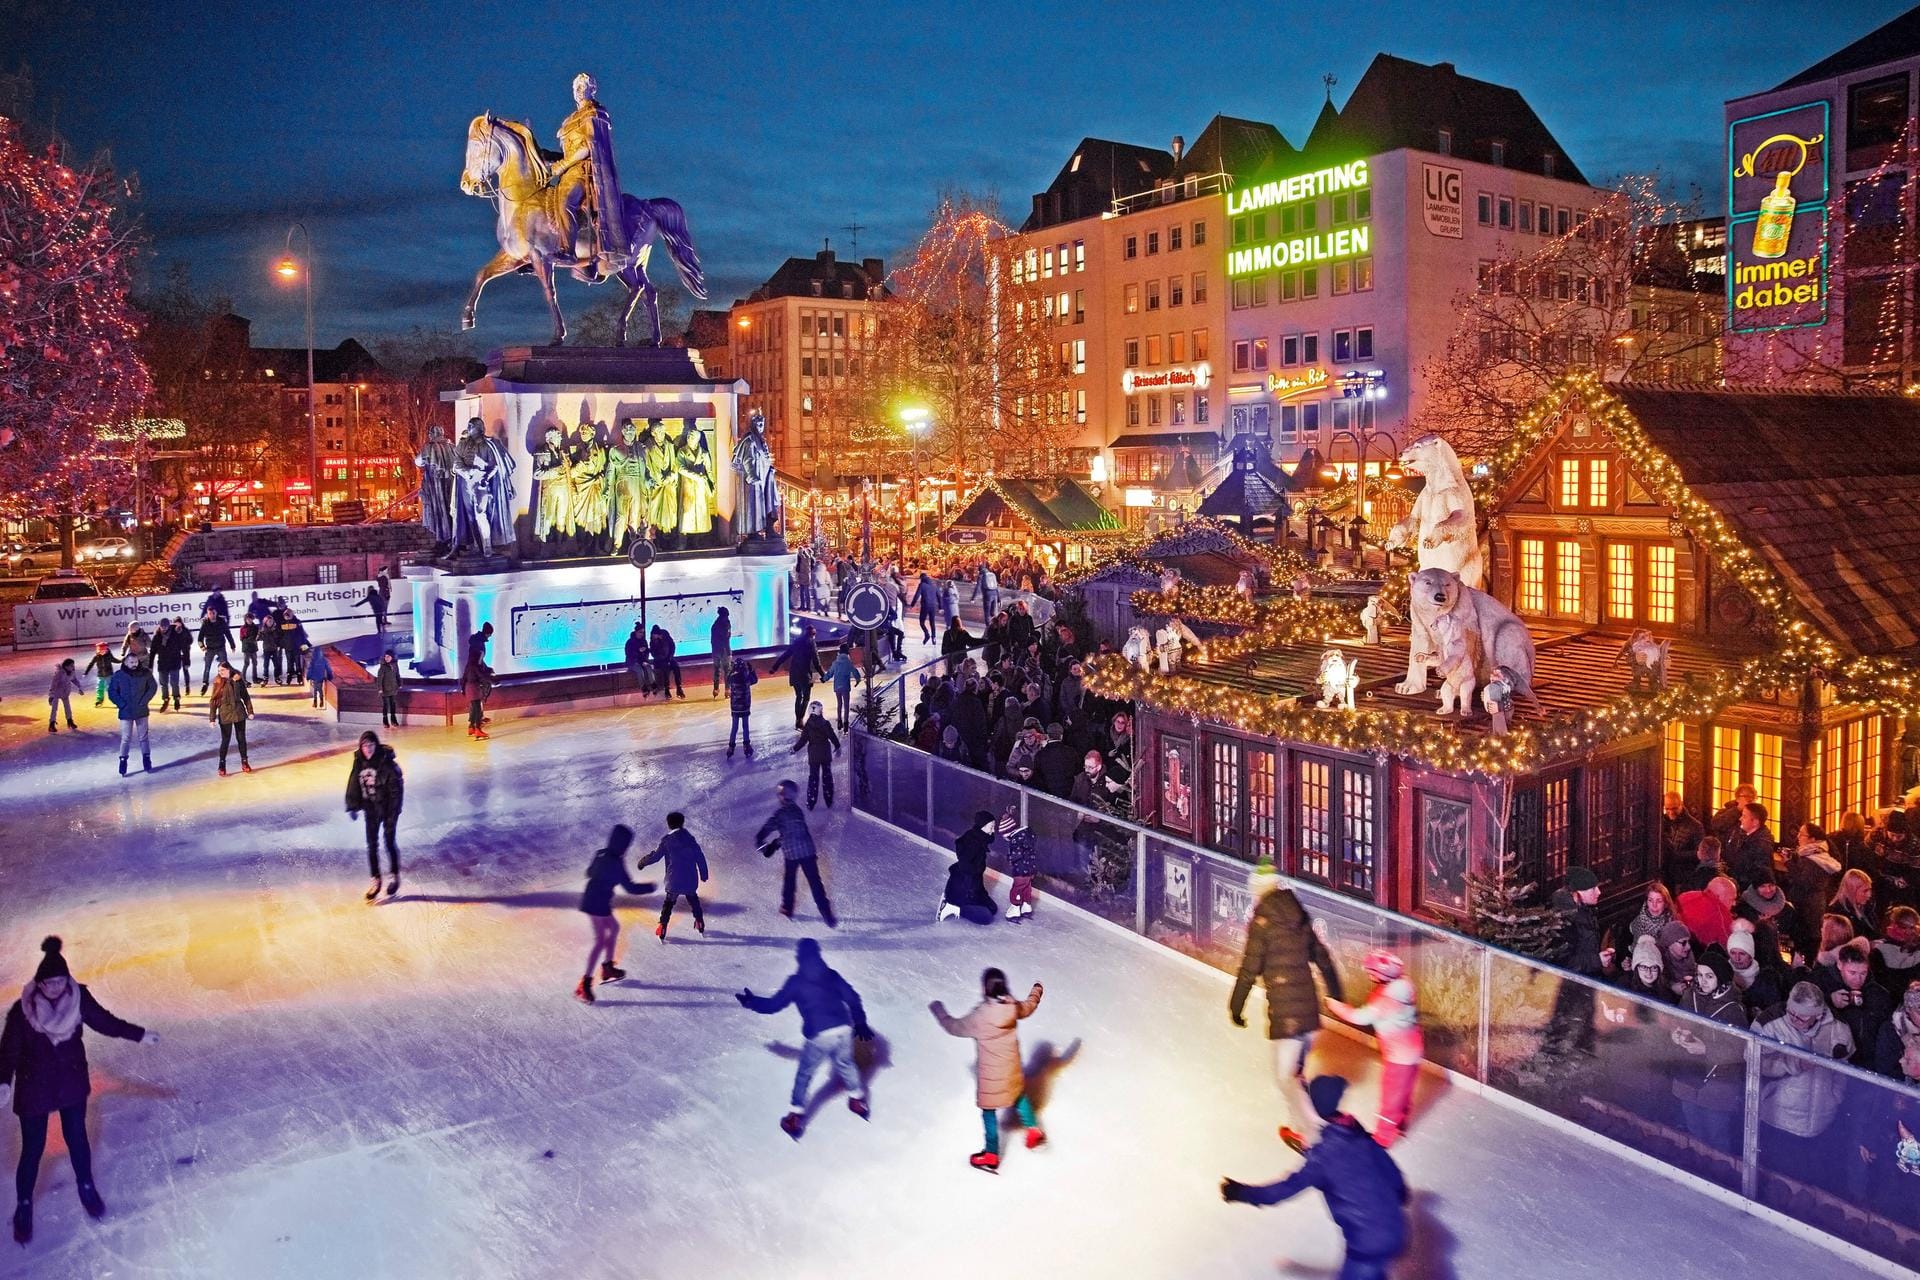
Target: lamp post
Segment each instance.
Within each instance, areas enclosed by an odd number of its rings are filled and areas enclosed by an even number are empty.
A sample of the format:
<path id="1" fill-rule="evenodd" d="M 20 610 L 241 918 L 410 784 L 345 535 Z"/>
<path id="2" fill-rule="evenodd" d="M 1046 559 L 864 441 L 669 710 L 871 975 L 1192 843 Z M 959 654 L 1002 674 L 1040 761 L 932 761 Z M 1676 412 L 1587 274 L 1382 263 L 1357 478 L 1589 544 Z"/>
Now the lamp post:
<path id="1" fill-rule="evenodd" d="M 316 392 L 314 382 L 314 332 L 311 275 L 313 252 L 311 236 L 304 224 L 296 221 L 288 229 L 284 253 L 276 267 L 277 274 L 284 280 L 301 279 L 305 297 L 305 319 L 308 428 L 308 477 L 309 489 L 308 522 L 313 523 L 319 496 L 317 440 Z M 304 261 L 293 256 L 293 237 L 297 230 L 306 240 L 306 255 Z"/>
<path id="2" fill-rule="evenodd" d="M 361 394 L 369 389 L 365 381 L 353 384 L 353 410 L 346 436 L 346 449 L 349 477 L 349 499 L 359 499 L 361 494 L 359 457 L 357 453 L 357 442 L 360 437 L 361 413 Z"/>
<path id="3" fill-rule="evenodd" d="M 920 461 L 920 449 L 931 426 L 931 418 L 928 410 L 920 406 L 907 406 L 900 411 L 900 418 L 910 440 L 911 493 L 910 508 L 916 520 L 916 541 L 918 536 L 917 515 L 919 509 L 918 488 L 921 470 Z M 902 545 L 902 558 L 904 561 L 904 531 Z"/>

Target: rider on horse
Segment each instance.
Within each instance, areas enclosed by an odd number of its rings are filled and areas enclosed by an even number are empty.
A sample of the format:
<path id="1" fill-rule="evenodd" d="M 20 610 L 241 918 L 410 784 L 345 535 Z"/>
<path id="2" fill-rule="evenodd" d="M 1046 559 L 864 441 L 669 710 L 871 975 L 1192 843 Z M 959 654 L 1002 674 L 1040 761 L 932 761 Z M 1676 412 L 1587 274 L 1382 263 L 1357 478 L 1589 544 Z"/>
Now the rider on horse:
<path id="1" fill-rule="evenodd" d="M 626 222 L 622 214 L 622 197 L 614 164 L 610 120 L 606 111 L 595 99 L 597 84 L 591 75 L 583 73 L 575 77 L 572 88 L 576 108 L 557 129 L 563 157 L 552 167 L 550 181 L 559 191 L 564 216 L 578 238 L 583 212 L 589 237 L 588 251 L 577 265 L 590 268 L 598 264 L 592 278 L 614 275 L 630 261 Z"/>

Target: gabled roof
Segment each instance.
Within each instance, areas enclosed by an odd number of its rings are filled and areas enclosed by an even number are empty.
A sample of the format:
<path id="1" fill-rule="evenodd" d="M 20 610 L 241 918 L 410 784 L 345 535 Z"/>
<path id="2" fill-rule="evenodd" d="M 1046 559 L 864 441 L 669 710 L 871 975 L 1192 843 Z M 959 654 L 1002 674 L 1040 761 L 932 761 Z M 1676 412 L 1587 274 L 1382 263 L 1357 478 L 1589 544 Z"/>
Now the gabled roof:
<path id="1" fill-rule="evenodd" d="M 1197 509 L 1198 515 L 1238 519 L 1244 512 L 1254 515 L 1271 515 L 1277 510 L 1289 479 L 1274 463 L 1270 453 L 1261 441 L 1246 436 L 1235 437 L 1231 450 L 1233 462 L 1222 481 L 1202 500 Z"/>
<path id="2" fill-rule="evenodd" d="M 1019 230 L 1029 232 L 1066 222 L 1097 216 L 1109 209 L 1115 199 L 1149 190 L 1161 179 L 1173 175 L 1175 163 L 1169 150 L 1089 137 L 1083 138 L 1046 190 L 1033 196 L 1032 210 Z"/>
<path id="3" fill-rule="evenodd" d="M 1775 91 L 1836 78 L 1887 63 L 1920 56 L 1920 6 L 1893 19 L 1777 86 Z"/>
<path id="4" fill-rule="evenodd" d="M 1297 154 L 1297 149 L 1270 123 L 1222 115 L 1214 116 L 1191 145 L 1184 152 L 1177 166 L 1177 175 L 1193 174 L 1201 176 L 1222 172 L 1245 178 L 1271 170 Z"/>
<path id="5" fill-rule="evenodd" d="M 884 290 L 885 280 L 884 264 L 881 259 L 869 258 L 858 263 L 840 260 L 831 248 L 826 248 L 809 258 L 790 257 L 760 286 L 750 295 L 749 301 L 762 301 L 775 298 L 814 296 L 816 282 L 821 286 L 819 296 L 846 299 L 846 287 L 851 287 L 853 300 L 865 301 L 874 296 L 874 290 Z"/>
<path id="6" fill-rule="evenodd" d="M 377 361 L 357 340 L 349 338 L 330 350 L 316 348 L 313 353 L 315 384 L 341 384 L 365 380 L 390 380 L 394 375 Z M 257 370 L 275 369 L 275 382 L 284 386 L 302 388 L 306 386 L 306 348 L 270 348 L 254 347 L 249 349 L 249 359 Z"/>
<path id="7" fill-rule="evenodd" d="M 1074 479 L 1065 476 L 1048 479 L 989 478 L 972 496 L 962 502 L 948 525 L 985 525 L 997 511 L 1006 511 L 1038 532 L 1053 533 L 1117 531 L 1120 527 L 1118 519 Z"/>
<path id="8" fill-rule="evenodd" d="M 1460 75 L 1451 63 L 1421 64 L 1383 53 L 1377 55 L 1337 114 L 1324 109 L 1303 150 L 1315 158 L 1348 158 L 1406 148 L 1434 152 L 1441 129 L 1452 132 L 1451 154 L 1489 164 L 1494 141 L 1505 144 L 1505 167 L 1542 174 L 1548 153 L 1555 157 L 1551 176 L 1582 184 L 1587 181 L 1524 97 L 1512 88 Z"/>

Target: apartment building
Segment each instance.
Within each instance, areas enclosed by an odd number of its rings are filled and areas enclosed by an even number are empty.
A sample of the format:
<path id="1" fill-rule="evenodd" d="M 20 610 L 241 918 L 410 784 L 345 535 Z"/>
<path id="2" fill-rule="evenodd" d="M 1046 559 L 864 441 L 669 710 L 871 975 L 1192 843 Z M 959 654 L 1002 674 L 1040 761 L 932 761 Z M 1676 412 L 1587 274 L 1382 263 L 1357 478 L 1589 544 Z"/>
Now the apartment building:
<path id="1" fill-rule="evenodd" d="M 827 418 L 831 394 L 859 375 L 861 362 L 873 346 L 879 302 L 886 296 L 884 260 L 868 257 L 857 263 L 839 260 L 829 244 L 811 258 L 789 258 L 765 283 L 730 308 L 727 372 L 750 385 L 741 413 L 763 413 L 778 469 L 807 481 L 832 472 L 831 447 L 838 425 Z M 703 347 L 703 363 L 713 367 Z"/>

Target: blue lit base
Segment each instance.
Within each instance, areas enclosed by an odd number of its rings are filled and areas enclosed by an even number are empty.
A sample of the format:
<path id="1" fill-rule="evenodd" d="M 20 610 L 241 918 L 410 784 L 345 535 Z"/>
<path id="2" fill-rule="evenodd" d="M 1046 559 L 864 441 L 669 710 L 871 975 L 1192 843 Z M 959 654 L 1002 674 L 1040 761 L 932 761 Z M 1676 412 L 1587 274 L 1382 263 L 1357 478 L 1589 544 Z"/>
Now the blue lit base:
<path id="1" fill-rule="evenodd" d="M 490 622 L 494 628 L 486 659 L 498 676 L 570 671 L 624 665 L 626 641 L 642 615 L 641 571 L 623 563 L 533 568 L 483 574 L 455 574 L 427 565 L 404 570 L 415 586 L 413 675 L 459 675 L 468 637 Z M 676 655 L 683 660 L 710 655 L 710 630 L 720 606 L 729 609 L 734 649 L 769 649 L 787 642 L 790 556 L 722 555 L 658 561 L 645 572 L 645 624 L 663 626 L 676 640 Z"/>

